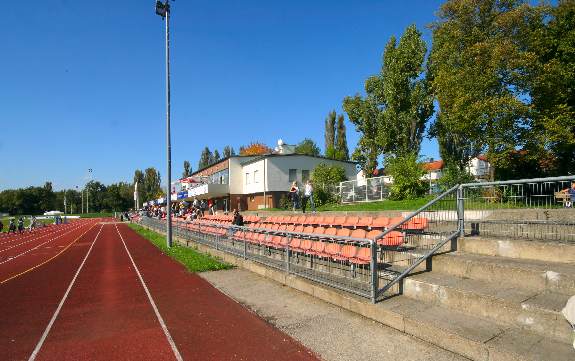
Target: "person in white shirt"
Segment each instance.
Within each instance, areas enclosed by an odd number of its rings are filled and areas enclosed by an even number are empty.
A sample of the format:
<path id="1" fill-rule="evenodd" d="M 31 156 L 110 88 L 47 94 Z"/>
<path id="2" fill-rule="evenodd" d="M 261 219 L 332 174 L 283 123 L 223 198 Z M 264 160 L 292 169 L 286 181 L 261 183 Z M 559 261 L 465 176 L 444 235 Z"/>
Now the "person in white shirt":
<path id="1" fill-rule="evenodd" d="M 308 200 L 310 203 L 311 209 L 314 214 L 316 212 L 315 207 L 313 196 L 313 187 L 310 180 L 307 180 L 306 185 L 305 183 L 304 194 L 302 204 L 302 210 L 304 214 L 306 209 L 307 204 Z"/>

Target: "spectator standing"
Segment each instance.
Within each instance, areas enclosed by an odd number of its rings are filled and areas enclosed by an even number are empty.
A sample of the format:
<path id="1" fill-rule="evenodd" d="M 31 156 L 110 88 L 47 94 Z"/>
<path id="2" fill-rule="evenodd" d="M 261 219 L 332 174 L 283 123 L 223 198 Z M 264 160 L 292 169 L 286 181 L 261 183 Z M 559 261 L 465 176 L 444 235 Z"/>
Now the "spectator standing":
<path id="1" fill-rule="evenodd" d="M 568 197 L 570 197 L 568 202 L 566 202 L 565 206 L 571 208 L 575 203 L 575 181 L 573 181 L 571 185 L 571 188 L 565 189 L 564 192 L 570 196 Z"/>
<path id="2" fill-rule="evenodd" d="M 12 232 L 15 233 L 16 233 L 16 227 L 13 217 L 11 220 L 10 218 L 8 233 Z"/>
<path id="3" fill-rule="evenodd" d="M 24 222 L 23 217 L 20 217 L 18 221 L 18 233 L 22 233 L 24 230 Z"/>
<path id="4" fill-rule="evenodd" d="M 299 205 L 299 189 L 297 183 L 297 181 L 294 181 L 289 191 L 289 194 L 292 201 L 292 206 L 294 214 Z"/>
<path id="5" fill-rule="evenodd" d="M 310 180 L 307 180 L 307 181 L 304 188 L 304 194 L 302 202 L 302 210 L 304 214 L 306 209 L 306 207 L 309 200 L 312 212 L 314 213 L 316 212 L 315 207 L 313 196 L 313 188 L 312 184 Z"/>

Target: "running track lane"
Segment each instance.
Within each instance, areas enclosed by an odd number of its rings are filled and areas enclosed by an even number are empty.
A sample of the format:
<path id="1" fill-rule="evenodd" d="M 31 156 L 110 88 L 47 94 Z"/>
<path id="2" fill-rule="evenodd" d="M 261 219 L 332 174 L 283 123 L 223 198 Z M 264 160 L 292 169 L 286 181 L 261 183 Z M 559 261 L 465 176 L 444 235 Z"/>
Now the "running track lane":
<path id="1" fill-rule="evenodd" d="M 30 242 L 11 249 L 0 252 L 0 284 L 22 273 L 30 270 L 39 265 L 41 265 L 67 250 L 72 245 L 85 233 L 96 224 L 94 220 L 75 227 L 62 229 L 42 237 L 38 239 L 34 239 Z"/>
<path id="2" fill-rule="evenodd" d="M 313 360 L 317 359 L 311 352 L 290 337 L 269 324 L 219 291 L 199 276 L 189 273 L 183 266 L 166 256 L 147 240 L 141 237 L 127 226 L 122 224 L 117 227 L 133 257 L 179 350 L 185 360 L 272 360 L 276 361 Z"/>
<path id="3" fill-rule="evenodd" d="M 44 265 L 0 285 L 0 353 L 2 360 L 27 360 L 41 336 L 73 277 L 75 272 L 97 234 L 100 226 L 92 228 L 72 245 L 68 250 Z"/>
<path id="4" fill-rule="evenodd" d="M 67 298 L 63 301 L 61 310 L 55 317 L 55 323 L 47 330 L 45 341 L 37 346 L 37 360 L 124 360 L 128 359 L 149 360 L 174 360 L 174 354 L 163 331 L 121 239 L 114 225 L 103 225 L 102 230 L 70 290 Z"/>

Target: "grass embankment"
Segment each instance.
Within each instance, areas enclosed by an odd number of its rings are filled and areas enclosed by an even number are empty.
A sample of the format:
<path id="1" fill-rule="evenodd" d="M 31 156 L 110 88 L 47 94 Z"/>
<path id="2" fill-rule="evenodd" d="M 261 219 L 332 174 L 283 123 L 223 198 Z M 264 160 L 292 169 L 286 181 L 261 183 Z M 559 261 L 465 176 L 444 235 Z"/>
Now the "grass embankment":
<path id="1" fill-rule="evenodd" d="M 136 224 L 129 224 L 129 227 L 142 236 L 147 239 L 164 253 L 185 266 L 190 272 L 201 272 L 226 269 L 229 269 L 233 267 L 232 265 L 222 262 L 210 255 L 199 252 L 197 249 L 190 248 L 174 244 L 172 248 L 168 248 L 166 245 L 166 240 L 165 236 Z"/>

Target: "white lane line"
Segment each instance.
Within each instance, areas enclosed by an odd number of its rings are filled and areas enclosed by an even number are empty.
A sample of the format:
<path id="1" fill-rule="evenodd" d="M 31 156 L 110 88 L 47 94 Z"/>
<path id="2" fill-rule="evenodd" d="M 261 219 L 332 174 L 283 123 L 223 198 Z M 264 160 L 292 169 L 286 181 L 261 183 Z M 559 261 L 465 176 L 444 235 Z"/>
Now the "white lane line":
<path id="1" fill-rule="evenodd" d="M 35 360 L 53 325 L 60 312 L 60 311 L 68 296 L 77 278 L 87 259 L 90 254 L 93 247 L 103 227 L 102 225 L 98 232 L 87 253 L 75 274 L 57 308 L 51 319 L 34 350 L 28 360 L 31 361 Z"/>
<path id="2" fill-rule="evenodd" d="M 118 229 L 117 225 L 115 225 L 117 231 L 127 252 L 130 259 L 136 271 L 142 285 L 148 297 L 149 301 L 152 306 L 158 320 L 170 345 L 175 356 L 178 361 L 183 361 L 183 359 L 170 333 L 162 317 L 159 312 L 159 311 L 139 270 L 135 263 L 133 258 L 121 234 Z"/>
<path id="3" fill-rule="evenodd" d="M 50 236 L 50 233 L 47 233 L 43 235 L 42 236 L 27 240 L 18 244 L 13 245 L 4 249 L 0 250 L 0 253 L 6 251 L 24 244 L 29 243 L 36 240 L 40 239 L 46 236 Z M 61 235 L 56 238 L 58 238 L 65 234 L 69 233 L 84 226 L 84 224 L 83 224 L 71 229 L 69 232 L 61 234 Z M 65 229 L 61 230 L 63 231 L 69 229 L 67 228 Z"/>
<path id="4" fill-rule="evenodd" d="M 24 242 L 15 245 L 15 246 L 1 250 L 0 251 L 1 252 L 19 245 L 23 244 L 51 235 L 51 232 L 47 231 L 44 232 L 29 234 L 23 236 L 21 236 L 25 238 L 20 238 L 20 237 L 12 239 L 12 240 L 0 243 L 0 245 L 8 243 L 12 243 L 15 241 L 20 241 L 25 240 L 27 236 L 39 236 L 35 238 L 28 239 Z M 67 227 L 60 229 L 55 231 L 55 232 L 60 231 L 64 231 L 70 228 L 71 227 Z M 74 228 L 78 228 L 84 224 L 81 224 Z"/>
<path id="5" fill-rule="evenodd" d="M 52 241 L 62 237 L 65 235 L 70 233 L 81 228 L 82 227 L 78 227 L 76 228 L 58 236 L 40 244 L 26 251 L 21 253 L 14 256 L 12 256 L 1 262 L 0 261 L 0 265 L 1 265 L 10 261 L 26 254 L 41 247 L 42 246 Z"/>

